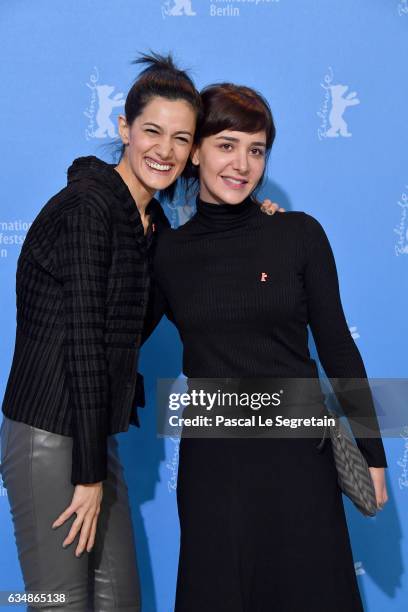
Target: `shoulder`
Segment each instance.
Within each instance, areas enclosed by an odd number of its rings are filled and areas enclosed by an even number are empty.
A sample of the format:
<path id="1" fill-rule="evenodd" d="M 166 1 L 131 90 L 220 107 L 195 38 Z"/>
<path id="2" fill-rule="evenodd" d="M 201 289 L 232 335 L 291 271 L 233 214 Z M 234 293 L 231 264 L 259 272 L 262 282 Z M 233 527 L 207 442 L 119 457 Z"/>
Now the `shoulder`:
<path id="1" fill-rule="evenodd" d="M 282 213 L 277 211 L 274 215 L 265 215 L 266 217 L 277 221 L 281 223 L 291 224 L 295 226 L 303 227 L 312 226 L 320 223 L 313 216 L 303 211 L 286 211 Z"/>
<path id="2" fill-rule="evenodd" d="M 265 228 L 275 228 L 280 231 L 288 232 L 291 236 L 293 233 L 298 235 L 305 231 L 305 229 L 313 226 L 314 222 L 318 223 L 312 216 L 302 211 L 294 211 L 276 212 L 272 215 L 264 213 L 260 208 L 257 223 L 265 224 Z"/>
<path id="3" fill-rule="evenodd" d="M 108 228 L 112 221 L 112 215 L 109 194 L 103 188 L 92 183 L 84 179 L 73 184 L 67 186 L 63 189 L 51 199 L 43 210 L 48 208 L 47 212 L 52 216 L 54 220 L 62 223 L 74 219 L 82 219 L 84 223 L 86 220 L 94 222 Z"/>
<path id="4" fill-rule="evenodd" d="M 312 215 L 303 211 L 288 211 L 283 213 L 276 212 L 274 215 L 264 215 L 266 216 L 282 226 L 291 227 L 298 230 L 306 236 L 314 237 L 325 236 L 325 231 L 319 221 Z"/>
<path id="5" fill-rule="evenodd" d="M 110 222 L 110 217 L 109 206 L 95 194 L 84 186 L 81 188 L 78 186 L 67 185 L 54 195 L 45 203 L 36 216 L 30 229 L 39 229 L 44 226 L 58 228 L 65 225 L 67 220 L 82 217 L 94 220 L 108 227 Z"/>
<path id="6" fill-rule="evenodd" d="M 302 223 L 304 235 L 306 243 L 309 242 L 328 242 L 327 235 L 320 221 L 313 216 L 307 213 L 302 212 Z"/>
<path id="7" fill-rule="evenodd" d="M 270 218 L 278 220 L 281 222 L 294 225 L 302 225 L 304 217 L 308 215 L 301 211 L 286 211 L 282 213 L 277 211 L 274 215 L 266 215 Z"/>
<path id="8" fill-rule="evenodd" d="M 321 224 L 318 219 L 315 218 L 315 217 L 308 213 L 301 211 L 300 211 L 296 214 L 298 214 L 304 227 L 309 229 L 310 228 L 319 228 L 323 229 Z"/>
<path id="9" fill-rule="evenodd" d="M 263 217 L 268 218 L 265 221 L 265 227 L 272 227 L 288 240 L 294 240 L 307 251 L 314 247 L 322 247 L 327 248 L 329 245 L 329 241 L 325 231 L 319 220 L 310 214 L 303 211 L 288 211 L 283 213 L 276 212 L 274 215 L 268 215 L 261 213 Z"/>

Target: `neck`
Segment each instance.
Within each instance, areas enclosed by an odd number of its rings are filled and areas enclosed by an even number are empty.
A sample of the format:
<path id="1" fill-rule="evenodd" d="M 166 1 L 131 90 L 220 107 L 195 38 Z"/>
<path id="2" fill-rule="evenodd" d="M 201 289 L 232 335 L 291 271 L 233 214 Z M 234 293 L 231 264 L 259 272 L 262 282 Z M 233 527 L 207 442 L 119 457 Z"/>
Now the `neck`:
<path id="1" fill-rule="evenodd" d="M 144 217 L 146 208 L 156 192 L 147 188 L 143 185 L 140 182 L 131 170 L 126 154 L 115 168 L 127 186 L 134 200 L 142 218 Z"/>

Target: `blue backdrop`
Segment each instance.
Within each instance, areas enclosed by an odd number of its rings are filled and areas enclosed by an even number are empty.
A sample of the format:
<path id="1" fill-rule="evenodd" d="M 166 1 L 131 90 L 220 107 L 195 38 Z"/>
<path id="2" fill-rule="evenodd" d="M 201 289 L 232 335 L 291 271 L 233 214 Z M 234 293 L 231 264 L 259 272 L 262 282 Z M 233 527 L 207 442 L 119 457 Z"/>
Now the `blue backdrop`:
<path id="1" fill-rule="evenodd" d="M 1 2 L 0 17 L 2 103 L 1 108 L 2 161 L 0 250 L 2 351 L 0 356 L 1 396 L 4 389 L 12 357 L 15 327 L 15 271 L 18 254 L 30 223 L 48 198 L 65 185 L 67 168 L 75 157 L 94 153 L 110 161 L 105 145 L 116 136 L 116 118 L 136 72 L 130 63 L 139 50 L 173 51 L 181 66 L 190 68 L 198 86 L 225 79 L 259 88 L 270 102 L 277 127 L 277 137 L 269 163 L 269 179 L 263 192 L 289 210 L 303 210 L 318 218 L 329 236 L 337 261 L 343 303 L 348 322 L 371 377 L 407 377 L 406 349 L 408 302 L 408 215 L 407 114 L 408 0 L 98 0 L 35 0 L 12 0 Z M 178 552 L 178 525 L 175 498 L 178 446 L 176 441 L 155 438 L 155 378 L 180 375 L 180 342 L 174 329 L 165 320 L 143 350 L 141 367 L 146 379 L 148 405 L 142 415 L 142 429 L 119 435 L 130 492 L 144 599 L 144 612 L 170 612 L 173 607 Z M 408 562 L 408 426 L 395 439 L 385 441 L 388 462 L 387 479 L 390 501 L 376 519 L 365 519 L 346 501 L 356 570 L 366 609 L 370 612 L 402 612 L 408 605 L 406 566 Z M 0 486 L 1 549 L 0 554 L 0 590 L 22 590 L 22 584 L 5 489 Z M 165 209 L 174 227 L 184 222 L 193 211 L 178 200 Z"/>

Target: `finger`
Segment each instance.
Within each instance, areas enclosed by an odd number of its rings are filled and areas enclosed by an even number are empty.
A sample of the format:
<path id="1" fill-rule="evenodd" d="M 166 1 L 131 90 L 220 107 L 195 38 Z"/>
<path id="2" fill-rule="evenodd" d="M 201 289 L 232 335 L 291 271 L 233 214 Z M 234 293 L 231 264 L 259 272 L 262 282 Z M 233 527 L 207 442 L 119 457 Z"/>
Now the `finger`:
<path id="1" fill-rule="evenodd" d="M 81 526 L 83 522 L 83 516 L 77 516 L 77 517 L 73 523 L 67 537 L 65 539 L 63 543 L 64 548 L 70 545 L 74 540 L 81 528 Z"/>
<path id="2" fill-rule="evenodd" d="M 95 542 L 98 517 L 97 515 L 96 515 L 93 520 L 88 541 L 87 548 L 87 552 L 91 552 Z"/>
<path id="3" fill-rule="evenodd" d="M 277 205 L 270 203 L 272 204 L 266 205 L 261 207 L 261 211 L 265 213 L 266 214 L 272 215 L 276 212 L 278 208 Z"/>
<path id="4" fill-rule="evenodd" d="M 52 525 L 52 529 L 59 527 L 65 523 L 75 512 L 75 511 L 72 506 L 69 506 L 64 512 L 60 514 L 58 518 L 56 519 Z"/>
<path id="5" fill-rule="evenodd" d="M 81 528 L 79 541 L 76 549 L 75 554 L 78 558 L 82 554 L 86 547 L 89 537 L 92 524 L 92 518 L 86 517 L 83 523 Z"/>
<path id="6" fill-rule="evenodd" d="M 269 199 L 265 199 L 261 205 L 261 209 L 265 211 L 273 210 L 277 210 L 278 208 L 278 204 L 274 203 L 270 200 Z"/>
<path id="7" fill-rule="evenodd" d="M 377 500 L 377 506 L 379 510 L 383 510 L 384 506 L 387 501 L 387 499 L 382 497 Z"/>
<path id="8" fill-rule="evenodd" d="M 286 212 L 286 209 L 281 207 L 279 208 L 279 212 Z"/>

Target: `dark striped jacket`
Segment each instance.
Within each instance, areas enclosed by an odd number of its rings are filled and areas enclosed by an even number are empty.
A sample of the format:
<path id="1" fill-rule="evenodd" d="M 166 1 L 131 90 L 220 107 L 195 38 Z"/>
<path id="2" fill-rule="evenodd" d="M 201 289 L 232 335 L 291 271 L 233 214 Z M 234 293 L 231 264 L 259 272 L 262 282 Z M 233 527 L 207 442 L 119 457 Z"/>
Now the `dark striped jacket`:
<path id="1" fill-rule="evenodd" d="M 138 425 L 136 409 L 138 383 L 137 366 L 149 293 L 149 263 L 159 229 L 170 224 L 156 199 L 149 204 L 150 226 L 146 237 L 136 205 L 126 185 L 114 167 L 93 156 L 76 159 L 68 171 L 68 184 L 45 205 L 31 226 L 24 242 L 18 262 L 16 283 L 17 305 L 17 325 L 15 350 L 2 408 L 7 417 L 49 431 L 73 437 L 72 484 L 97 482 L 106 478 L 107 460 L 106 435 L 127 430 L 131 422 Z"/>

